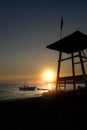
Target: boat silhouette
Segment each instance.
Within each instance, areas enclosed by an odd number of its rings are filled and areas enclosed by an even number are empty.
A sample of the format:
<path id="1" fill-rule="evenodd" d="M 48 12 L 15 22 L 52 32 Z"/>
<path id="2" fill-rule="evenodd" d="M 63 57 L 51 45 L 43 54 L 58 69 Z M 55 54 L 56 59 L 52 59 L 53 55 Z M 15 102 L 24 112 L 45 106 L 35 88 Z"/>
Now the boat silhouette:
<path id="1" fill-rule="evenodd" d="M 24 85 L 24 86 L 17 87 L 20 89 L 18 90 L 27 91 L 34 91 L 36 88 L 36 86 L 28 86 Z"/>

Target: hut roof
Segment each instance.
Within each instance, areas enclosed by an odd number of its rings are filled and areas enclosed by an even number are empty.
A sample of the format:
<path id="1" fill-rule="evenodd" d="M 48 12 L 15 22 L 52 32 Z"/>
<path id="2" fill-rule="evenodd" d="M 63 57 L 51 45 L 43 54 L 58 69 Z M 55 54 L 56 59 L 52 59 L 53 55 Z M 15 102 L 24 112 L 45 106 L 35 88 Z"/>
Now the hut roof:
<path id="1" fill-rule="evenodd" d="M 87 35 L 84 34 L 79 31 L 76 31 L 71 34 L 53 43 L 47 46 L 47 48 L 52 49 L 57 51 L 61 51 L 66 53 L 70 53 L 75 52 L 82 50 L 87 49 Z"/>

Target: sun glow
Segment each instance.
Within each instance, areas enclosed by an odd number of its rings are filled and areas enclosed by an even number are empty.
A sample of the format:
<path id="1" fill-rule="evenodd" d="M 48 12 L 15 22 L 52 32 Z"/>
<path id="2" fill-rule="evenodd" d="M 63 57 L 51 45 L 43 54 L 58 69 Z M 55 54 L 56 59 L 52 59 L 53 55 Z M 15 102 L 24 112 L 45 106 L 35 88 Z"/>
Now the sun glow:
<path id="1" fill-rule="evenodd" d="M 45 71 L 43 74 L 43 78 L 45 82 L 53 82 L 55 77 L 54 74 L 54 72 L 52 71 Z"/>

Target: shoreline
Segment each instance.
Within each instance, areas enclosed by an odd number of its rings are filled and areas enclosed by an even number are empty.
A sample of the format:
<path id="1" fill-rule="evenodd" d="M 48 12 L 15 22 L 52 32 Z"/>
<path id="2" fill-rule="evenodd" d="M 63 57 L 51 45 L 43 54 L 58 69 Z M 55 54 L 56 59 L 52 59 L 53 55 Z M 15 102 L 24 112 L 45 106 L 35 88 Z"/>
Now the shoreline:
<path id="1" fill-rule="evenodd" d="M 58 100 L 64 99 L 63 100 L 68 97 L 73 97 L 78 96 L 76 97 L 80 96 L 85 95 L 87 94 L 87 90 L 85 91 L 86 90 L 81 91 L 77 90 L 76 91 L 70 90 L 72 91 L 62 91 L 58 92 L 52 91 L 44 92 L 42 95 L 33 97 L 28 97 L 16 98 L 12 99 L 0 100 L 0 104 L 3 103 L 3 104 L 7 103 L 18 102 L 29 102 L 29 101 L 33 102 L 35 99 L 36 101 L 39 100 L 37 101 L 42 100 L 48 100 L 49 102 L 49 99 L 54 98 L 52 99 L 56 98 Z"/>
<path id="2" fill-rule="evenodd" d="M 6 99 L 0 100 L 0 103 L 4 102 L 3 103 L 7 102 L 11 102 L 23 100 L 29 100 L 35 98 L 42 97 L 42 95 L 38 96 L 32 97 L 23 97 L 10 99 Z"/>

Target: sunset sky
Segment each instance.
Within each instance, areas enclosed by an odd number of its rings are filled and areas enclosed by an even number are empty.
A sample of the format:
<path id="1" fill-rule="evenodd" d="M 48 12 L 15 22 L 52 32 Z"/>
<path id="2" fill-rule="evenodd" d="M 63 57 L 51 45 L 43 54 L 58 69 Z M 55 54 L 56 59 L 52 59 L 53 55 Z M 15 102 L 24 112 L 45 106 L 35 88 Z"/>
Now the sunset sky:
<path id="1" fill-rule="evenodd" d="M 58 52 L 51 50 L 47 49 L 46 46 L 58 40 L 59 38 L 60 30 L 60 26 L 61 16 L 63 16 L 64 21 L 62 38 L 63 37 L 64 37 L 77 30 L 78 30 L 86 34 L 87 34 L 87 0 L 0 0 L 0 82 L 7 82 L 9 79 L 9 82 L 23 81 L 26 79 L 30 81 L 35 79 L 39 81 L 39 80 L 46 71 L 52 71 L 56 76 L 57 64 Z M 71 73 L 70 72 L 70 69 L 68 68 L 67 74 Z"/>

